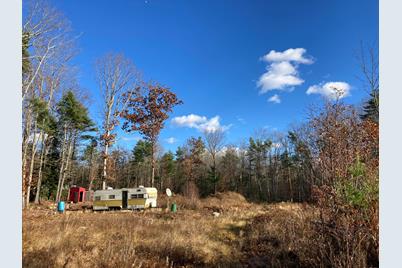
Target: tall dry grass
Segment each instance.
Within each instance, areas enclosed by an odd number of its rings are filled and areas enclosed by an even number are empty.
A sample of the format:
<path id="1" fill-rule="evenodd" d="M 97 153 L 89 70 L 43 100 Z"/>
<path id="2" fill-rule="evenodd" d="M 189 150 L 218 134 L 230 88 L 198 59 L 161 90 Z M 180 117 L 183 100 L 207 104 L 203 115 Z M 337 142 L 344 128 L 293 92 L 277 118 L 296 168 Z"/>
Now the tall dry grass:
<path id="1" fill-rule="evenodd" d="M 245 208 L 252 207 L 244 198 L 238 196 L 235 202 L 236 194 L 219 195 L 213 199 L 199 201 L 196 208 L 193 203 L 180 196 L 173 198 L 180 208 L 175 214 L 161 210 L 150 210 L 142 212 L 101 212 L 97 213 L 76 211 L 63 214 L 57 214 L 45 209 L 32 209 L 23 213 L 23 267 L 30 267 L 201 267 L 232 267 L 241 266 L 242 254 L 239 233 L 249 219 L 263 212 L 263 207 L 239 210 L 239 207 Z M 221 212 L 220 217 L 214 217 L 211 212 L 218 208 Z"/>
<path id="2" fill-rule="evenodd" d="M 162 208 L 140 212 L 122 211 L 112 212 L 71 211 L 64 214 L 58 214 L 45 207 L 34 207 L 23 212 L 23 267 L 30 267 L 326 267 L 332 264 L 322 259 L 324 254 L 335 247 L 328 248 L 322 232 L 317 227 L 320 217 L 320 210 L 311 205 L 290 203 L 262 204 L 250 203 L 237 193 L 219 193 L 214 196 L 196 201 L 180 196 L 173 197 L 170 202 L 175 201 L 180 209 L 174 214 L 162 209 L 167 206 L 167 200 L 161 196 L 159 204 Z M 219 217 L 214 217 L 212 212 L 219 212 Z"/>

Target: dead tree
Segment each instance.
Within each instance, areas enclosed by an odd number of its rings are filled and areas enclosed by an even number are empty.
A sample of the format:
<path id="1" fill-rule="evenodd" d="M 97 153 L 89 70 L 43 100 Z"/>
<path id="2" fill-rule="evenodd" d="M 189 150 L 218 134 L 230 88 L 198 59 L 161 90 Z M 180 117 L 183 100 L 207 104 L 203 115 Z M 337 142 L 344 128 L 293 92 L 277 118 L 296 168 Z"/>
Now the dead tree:
<path id="1" fill-rule="evenodd" d="M 102 176 L 103 180 L 102 185 L 102 189 L 106 189 L 106 183 L 108 175 L 107 168 L 108 164 L 107 162 L 109 153 L 109 149 L 115 141 L 116 135 L 114 132 L 115 127 L 119 124 L 120 115 L 125 108 L 127 104 L 128 99 L 123 99 L 123 95 L 127 95 L 130 97 L 134 88 L 139 81 L 140 75 L 132 61 L 128 59 L 122 54 L 112 54 L 110 53 L 97 60 L 96 65 L 97 79 L 103 100 L 103 109 L 102 114 L 103 118 L 101 140 L 103 147 L 104 145 L 103 156 L 103 171 Z"/>
<path id="2" fill-rule="evenodd" d="M 217 184 L 218 180 L 216 168 L 217 168 L 217 154 L 222 150 L 225 137 L 224 131 L 220 129 L 215 129 L 208 131 L 204 131 L 204 136 L 205 140 L 206 148 L 211 157 L 212 161 L 212 165 L 210 166 L 212 174 L 212 180 L 214 187 L 214 193 L 216 193 Z"/>

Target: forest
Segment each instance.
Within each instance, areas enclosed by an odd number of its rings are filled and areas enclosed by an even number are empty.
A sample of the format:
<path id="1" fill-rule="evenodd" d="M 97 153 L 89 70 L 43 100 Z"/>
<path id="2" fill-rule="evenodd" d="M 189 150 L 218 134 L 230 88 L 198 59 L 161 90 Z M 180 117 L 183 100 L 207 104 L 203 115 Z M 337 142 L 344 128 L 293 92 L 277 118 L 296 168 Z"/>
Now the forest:
<path id="1" fill-rule="evenodd" d="M 191 137 L 175 151 L 165 151 L 159 141 L 159 136 L 176 106 L 185 104 L 186 100 L 175 94 L 175 89 L 154 81 L 146 81 L 131 59 L 120 53 L 110 52 L 96 59 L 93 68 L 102 102 L 102 120 L 99 124 L 90 116 L 88 108 L 91 104 L 91 95 L 80 86 L 74 59 L 79 52 L 76 42 L 79 37 L 72 29 L 70 21 L 55 8 L 40 1 L 24 2 L 22 37 L 22 104 L 23 108 L 22 143 L 22 197 L 24 209 L 45 201 L 55 202 L 66 199 L 70 186 L 79 185 L 90 190 L 145 186 L 155 186 L 162 194 L 167 187 L 196 207 L 200 199 L 210 198 L 226 192 L 235 192 L 244 196 L 246 200 L 257 204 L 287 202 L 311 204 L 321 213 L 314 226 L 320 239 L 321 263 L 334 267 L 357 267 L 378 266 L 379 101 L 378 55 L 375 50 L 362 46 L 356 62 L 361 71 L 361 77 L 367 96 L 360 106 L 347 104 L 340 99 L 328 100 L 308 109 L 306 120 L 290 127 L 286 132 L 272 132 L 263 128 L 257 129 L 252 137 L 246 137 L 238 144 L 228 143 L 224 130 L 206 130 L 199 136 Z M 142 138 L 131 148 L 116 146 L 119 127 L 129 135 L 140 134 Z"/>

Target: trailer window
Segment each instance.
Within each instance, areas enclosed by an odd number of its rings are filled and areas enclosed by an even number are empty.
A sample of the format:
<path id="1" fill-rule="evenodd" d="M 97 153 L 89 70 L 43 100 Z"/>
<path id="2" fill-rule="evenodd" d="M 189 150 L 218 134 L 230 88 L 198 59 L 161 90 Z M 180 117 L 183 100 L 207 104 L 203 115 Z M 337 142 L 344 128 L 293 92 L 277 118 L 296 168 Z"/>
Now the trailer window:
<path id="1" fill-rule="evenodd" d="M 131 199 L 144 198 L 144 194 L 131 194 Z"/>
<path id="2" fill-rule="evenodd" d="M 109 195 L 109 199 L 115 199 L 115 195 Z"/>
<path id="3" fill-rule="evenodd" d="M 96 196 L 95 199 L 95 201 L 100 201 L 101 200 L 101 196 Z"/>

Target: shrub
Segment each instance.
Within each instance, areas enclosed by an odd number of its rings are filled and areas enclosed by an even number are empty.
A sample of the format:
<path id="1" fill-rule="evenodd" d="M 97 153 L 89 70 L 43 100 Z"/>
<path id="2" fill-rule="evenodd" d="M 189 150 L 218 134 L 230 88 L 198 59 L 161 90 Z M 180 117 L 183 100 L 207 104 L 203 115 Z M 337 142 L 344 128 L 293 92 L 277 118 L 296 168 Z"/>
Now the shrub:
<path id="1" fill-rule="evenodd" d="M 337 180 L 334 186 L 313 187 L 313 196 L 317 204 L 320 211 L 320 216 L 319 221 L 315 222 L 315 230 L 317 234 L 314 238 L 313 243 L 319 254 L 317 261 L 325 266 L 338 267 L 378 267 L 378 178 L 372 177 L 368 174 L 365 166 L 357 156 L 356 162 L 348 170 L 351 177 Z"/>
<path id="2" fill-rule="evenodd" d="M 357 208 L 364 210 L 368 209 L 370 205 L 374 202 L 378 200 L 378 181 L 374 179 L 369 178 L 366 173 L 366 169 L 365 164 L 361 162 L 358 156 L 355 163 L 349 168 L 350 178 L 338 180 L 335 186 L 336 191 L 338 196 L 342 198 L 343 202 Z"/>

